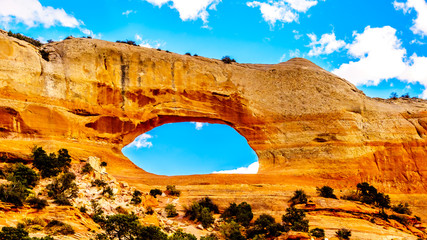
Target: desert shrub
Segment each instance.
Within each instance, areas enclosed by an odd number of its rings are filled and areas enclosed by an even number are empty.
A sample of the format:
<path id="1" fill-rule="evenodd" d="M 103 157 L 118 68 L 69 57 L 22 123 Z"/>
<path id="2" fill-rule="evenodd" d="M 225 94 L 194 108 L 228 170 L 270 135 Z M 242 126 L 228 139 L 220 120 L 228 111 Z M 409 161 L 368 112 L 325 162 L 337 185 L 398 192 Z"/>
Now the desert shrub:
<path id="1" fill-rule="evenodd" d="M 162 195 L 162 191 L 160 189 L 154 188 L 156 189 L 151 189 L 149 193 L 150 195 L 156 198 L 157 195 Z"/>
<path id="2" fill-rule="evenodd" d="M 123 41 L 119 40 L 115 41 L 118 43 L 122 43 L 134 46 L 138 46 L 135 41 L 129 40 Z"/>
<path id="3" fill-rule="evenodd" d="M 351 231 L 347 229 L 343 228 L 336 231 L 336 236 L 340 239 L 346 240 L 350 239 L 351 235 Z"/>
<path id="4" fill-rule="evenodd" d="M 282 216 L 282 220 L 285 225 L 285 226 L 289 226 L 291 230 L 295 231 L 308 232 L 309 226 L 309 221 L 305 219 L 305 214 L 304 210 L 293 208 L 295 207 L 291 207 L 286 209 L 286 214 Z"/>
<path id="5" fill-rule="evenodd" d="M 11 31 L 9 31 L 7 35 L 18 39 L 21 40 L 25 41 L 37 47 L 43 46 L 42 45 L 42 43 L 38 40 L 25 36 L 19 33 L 14 33 Z"/>
<path id="6" fill-rule="evenodd" d="M 46 222 L 42 219 L 38 217 L 31 219 L 27 218 L 17 224 L 17 228 L 22 228 L 29 232 L 33 232 L 42 231 L 46 225 Z"/>
<path id="7" fill-rule="evenodd" d="M 165 208 L 165 210 L 167 214 L 167 216 L 168 218 L 177 216 L 178 214 L 176 209 L 174 205 L 172 204 L 168 204 Z"/>
<path id="8" fill-rule="evenodd" d="M 54 152 L 48 155 L 41 147 L 34 147 L 32 153 L 33 162 L 33 166 L 39 170 L 41 174 L 42 178 L 52 177 L 56 176 L 61 172 L 67 172 L 71 164 L 71 157 L 66 149 L 60 149 L 57 156 Z"/>
<path id="9" fill-rule="evenodd" d="M 55 235 L 59 234 L 62 235 L 71 235 L 75 233 L 74 229 L 68 224 L 65 223 L 61 221 L 56 220 L 52 220 L 45 227 L 47 231 Z"/>
<path id="10" fill-rule="evenodd" d="M 382 208 L 390 208 L 390 200 L 389 196 L 382 193 L 378 192 L 376 188 L 372 186 L 365 182 L 361 183 L 357 183 L 357 192 L 359 196 L 361 202 L 378 206 Z"/>
<path id="11" fill-rule="evenodd" d="M 145 213 L 149 215 L 155 214 L 154 213 L 154 211 L 151 206 L 148 206 Z"/>
<path id="12" fill-rule="evenodd" d="M 106 196 L 104 195 L 108 195 L 108 197 L 110 197 L 114 196 L 113 189 L 109 186 L 105 186 L 107 187 L 104 187 L 102 194 L 102 195 Z"/>
<path id="13" fill-rule="evenodd" d="M 135 236 L 137 228 L 140 226 L 139 223 L 138 218 L 136 215 L 132 214 L 117 214 L 115 215 L 107 216 L 105 222 L 102 226 L 102 227 L 106 232 L 107 236 L 108 236 L 112 239 L 134 239 L 133 237 Z"/>
<path id="14" fill-rule="evenodd" d="M 191 53 L 187 52 L 188 53 L 184 53 L 186 54 L 184 55 L 191 56 Z"/>
<path id="15" fill-rule="evenodd" d="M 214 219 L 212 215 L 212 211 L 209 208 L 201 206 L 198 202 L 193 202 L 191 206 L 189 207 L 185 207 L 185 217 L 189 217 L 190 220 L 194 220 L 200 222 L 204 228 L 206 228 L 210 226 L 214 221 Z"/>
<path id="16" fill-rule="evenodd" d="M 32 169 L 28 167 L 21 163 L 18 163 L 13 165 L 11 169 L 10 168 L 7 175 L 7 179 L 12 182 L 19 182 L 26 187 L 29 188 L 35 187 L 39 178 L 38 174 Z"/>
<path id="17" fill-rule="evenodd" d="M 230 56 L 225 56 L 223 57 L 222 57 L 221 61 L 227 64 L 232 64 L 230 63 L 235 62 L 237 61 L 233 58 L 230 58 Z"/>
<path id="18" fill-rule="evenodd" d="M 307 202 L 307 196 L 305 192 L 303 190 L 299 189 L 300 190 L 296 190 L 293 195 L 289 201 L 291 204 L 291 206 L 298 204 L 306 204 Z"/>
<path id="19" fill-rule="evenodd" d="M 334 189 L 328 186 L 324 186 L 320 188 L 316 188 L 316 190 L 318 193 L 320 197 L 329 198 L 337 199 L 336 195 L 332 192 L 334 192 Z"/>
<path id="20" fill-rule="evenodd" d="M 179 197 L 181 193 L 181 191 L 176 189 L 175 185 L 167 185 L 165 193 L 168 195 L 172 196 L 176 196 Z"/>
<path id="21" fill-rule="evenodd" d="M 31 197 L 27 199 L 27 203 L 33 208 L 40 209 L 44 209 L 48 204 L 47 200 L 36 197 Z"/>
<path id="22" fill-rule="evenodd" d="M 403 98 L 410 98 L 410 97 L 409 93 L 406 93 L 400 96 Z"/>
<path id="23" fill-rule="evenodd" d="M 166 234 L 162 232 L 160 228 L 155 226 L 142 226 L 144 227 L 139 227 L 136 232 L 137 239 L 140 240 L 165 240 L 167 239 L 167 235 Z"/>
<path id="24" fill-rule="evenodd" d="M 210 234 L 205 236 L 201 236 L 200 239 L 201 240 L 219 240 L 219 238 L 213 233 Z"/>
<path id="25" fill-rule="evenodd" d="M 230 203 L 229 208 L 225 209 L 221 216 L 226 222 L 234 221 L 244 226 L 248 226 L 250 223 L 253 217 L 253 213 L 252 212 L 251 207 L 248 203 L 244 202 L 243 202 L 238 205 L 235 203 Z"/>
<path id="26" fill-rule="evenodd" d="M 218 214 L 219 212 L 218 206 L 212 202 L 212 200 L 208 197 L 206 197 L 198 201 L 199 205 L 203 207 L 204 208 L 208 208 L 210 211 L 216 213 L 214 214 Z"/>
<path id="27" fill-rule="evenodd" d="M 106 167 L 107 166 L 107 162 L 103 161 L 100 163 L 101 168 L 102 167 Z"/>
<path id="28" fill-rule="evenodd" d="M 71 203 L 69 199 L 77 197 L 78 190 L 77 185 L 74 181 L 76 177 L 74 173 L 63 173 L 65 174 L 61 175 L 54 179 L 54 180 L 51 184 L 47 185 L 46 189 L 48 189 L 48 195 L 54 199 L 56 204 L 63 205 L 71 205 Z"/>
<path id="29" fill-rule="evenodd" d="M 224 237 L 225 239 L 230 240 L 244 240 L 248 239 L 244 237 L 241 232 L 242 226 L 237 223 L 233 221 L 229 222 L 226 222 L 220 226 L 220 232 Z"/>
<path id="30" fill-rule="evenodd" d="M 12 203 L 16 206 L 22 206 L 25 200 L 28 196 L 29 195 L 29 191 L 27 189 L 22 183 L 18 182 L 14 182 L 14 183 L 0 185 L 0 200 L 4 202 Z"/>
<path id="31" fill-rule="evenodd" d="M 80 206 L 79 209 L 80 212 L 85 213 L 87 212 L 87 207 L 85 206 Z"/>
<path id="32" fill-rule="evenodd" d="M 409 205 L 408 203 L 402 204 L 404 203 L 400 203 L 397 205 L 395 205 L 391 207 L 393 211 L 397 213 L 411 215 L 412 213 L 413 212 L 409 209 Z"/>
<path id="33" fill-rule="evenodd" d="M 138 190 L 134 190 L 133 194 L 132 195 L 131 203 L 135 205 L 140 204 L 142 202 L 141 195 L 142 197 L 142 193 Z"/>
<path id="34" fill-rule="evenodd" d="M 0 233 L 0 240 L 14 240 L 31 239 L 28 237 L 29 233 L 22 228 L 8 227 L 2 227 L 2 229 Z"/>
<path id="35" fill-rule="evenodd" d="M 88 174 L 92 172 L 93 172 L 94 169 L 93 168 L 89 163 L 87 163 L 82 167 L 81 172 L 83 174 Z"/>
<path id="36" fill-rule="evenodd" d="M 253 227 L 247 231 L 247 237 L 249 238 L 253 238 L 258 235 L 258 238 L 262 235 L 266 237 L 275 237 L 279 236 L 284 229 L 281 224 L 277 223 L 273 217 L 267 214 L 261 214 L 255 221 Z"/>
<path id="37" fill-rule="evenodd" d="M 185 233 L 180 229 L 173 233 L 174 234 L 167 239 L 169 240 L 197 240 L 197 239 L 193 234 Z"/>
<path id="38" fill-rule="evenodd" d="M 102 226 L 105 222 L 104 212 L 99 204 L 95 200 L 91 200 L 91 202 L 92 212 L 93 212 L 91 216 L 94 221 Z"/>
<path id="39" fill-rule="evenodd" d="M 107 183 L 103 180 L 99 179 L 95 179 L 95 180 L 91 182 L 92 186 L 100 187 L 104 188 L 103 187 L 107 186 Z"/>
<path id="40" fill-rule="evenodd" d="M 397 99 L 398 98 L 398 94 L 395 92 L 393 92 L 391 93 L 389 98 L 392 99 Z"/>
<path id="41" fill-rule="evenodd" d="M 200 56 L 197 54 L 193 54 L 193 56 Z"/>
<path id="42" fill-rule="evenodd" d="M 309 232 L 312 237 L 324 239 L 325 235 L 325 233 L 324 229 L 319 228 L 315 228 L 309 231 Z"/>

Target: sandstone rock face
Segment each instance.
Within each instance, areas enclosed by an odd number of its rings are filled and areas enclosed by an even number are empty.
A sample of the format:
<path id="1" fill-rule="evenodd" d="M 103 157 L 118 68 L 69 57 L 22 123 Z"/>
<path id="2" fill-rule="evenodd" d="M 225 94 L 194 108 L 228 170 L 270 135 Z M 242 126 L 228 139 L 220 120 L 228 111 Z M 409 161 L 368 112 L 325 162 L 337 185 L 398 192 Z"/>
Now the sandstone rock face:
<path id="1" fill-rule="evenodd" d="M 96 156 L 108 162 L 109 171 L 120 180 L 148 174 L 138 168 L 122 155 L 120 150 L 141 134 L 163 124 L 186 121 L 196 121 L 227 124 L 244 136 L 258 155 L 260 164 L 260 173 L 334 180 L 353 183 L 363 181 L 369 181 L 390 190 L 394 189 L 405 192 L 427 192 L 427 171 L 426 150 L 427 122 L 427 102 L 420 100 L 378 100 L 367 97 L 352 84 L 324 70 L 305 59 L 294 59 L 275 65 L 243 64 L 225 64 L 218 60 L 180 55 L 157 50 L 92 39 L 71 39 L 45 45 L 41 48 L 49 54 L 43 58 L 36 48 L 25 42 L 9 37 L 2 32 L 0 38 L 0 152 L 29 153 L 34 144 L 41 145 L 51 152 L 63 147 L 67 148 L 75 159 Z"/>

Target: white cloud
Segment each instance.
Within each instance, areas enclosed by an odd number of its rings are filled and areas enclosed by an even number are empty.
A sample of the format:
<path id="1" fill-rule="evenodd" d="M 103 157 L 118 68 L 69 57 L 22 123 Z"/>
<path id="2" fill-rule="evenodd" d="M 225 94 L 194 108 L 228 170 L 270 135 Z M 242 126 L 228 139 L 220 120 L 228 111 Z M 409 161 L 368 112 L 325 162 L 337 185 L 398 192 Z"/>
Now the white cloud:
<path id="1" fill-rule="evenodd" d="M 307 34 L 311 41 L 310 45 L 308 46 L 312 48 L 311 49 L 308 54 L 310 56 L 317 56 L 323 54 L 330 54 L 343 48 L 347 44 L 342 40 L 337 40 L 335 35 L 336 34 L 332 32 L 331 34 L 323 34 L 319 40 L 317 40 L 317 36 L 314 34 Z"/>
<path id="2" fill-rule="evenodd" d="M 402 10 L 405 14 L 413 9 L 417 12 L 417 17 L 413 20 L 413 24 L 414 24 L 411 28 L 411 29 L 414 33 L 415 34 L 419 34 L 423 36 L 427 35 L 427 2 L 424 0 L 408 0 L 405 2 L 400 2 L 394 1 L 394 3 L 393 4 L 396 10 Z"/>
<path id="3" fill-rule="evenodd" d="M 152 142 L 147 141 L 152 138 L 152 136 L 148 134 L 144 133 L 136 138 L 132 143 L 128 145 L 128 147 L 132 147 L 141 148 L 141 147 L 146 148 L 151 148 L 153 146 Z"/>
<path id="4" fill-rule="evenodd" d="M 159 41 L 148 40 L 144 40 L 142 36 L 138 34 L 135 34 L 135 37 L 136 41 L 138 44 L 140 46 L 148 48 L 158 48 L 164 45 L 166 44 Z"/>
<path id="5" fill-rule="evenodd" d="M 406 49 L 402 47 L 400 39 L 397 38 L 395 29 L 389 26 L 378 28 L 371 28 L 367 26 L 363 33 L 354 33 L 355 38 L 353 42 L 347 45 L 348 53 L 351 57 L 358 59 L 357 61 L 351 61 L 348 63 L 342 64 L 339 68 L 334 70 L 333 73 L 346 79 L 356 85 L 378 85 L 381 81 L 394 78 L 405 82 L 414 83 L 418 82 L 422 85 L 427 87 L 427 61 L 427 57 L 420 57 L 414 54 L 408 59 Z M 424 96 L 427 97 L 427 92 L 423 92 Z"/>
<path id="6" fill-rule="evenodd" d="M 195 129 L 197 130 L 201 130 L 203 127 L 208 125 L 208 123 L 197 122 L 193 122 L 191 123 L 195 124 Z"/>
<path id="7" fill-rule="evenodd" d="M 257 174 L 258 172 L 259 167 L 259 163 L 258 162 L 254 162 L 247 167 L 243 167 L 232 170 L 228 170 L 218 171 L 212 172 L 215 174 Z"/>
<path id="8" fill-rule="evenodd" d="M 209 14 L 207 10 L 216 10 L 217 5 L 222 0 L 145 0 L 148 2 L 156 6 L 160 7 L 165 4 L 170 3 L 169 7 L 172 9 L 176 9 L 179 13 L 181 19 L 184 21 L 201 19 L 207 25 Z"/>
<path id="9" fill-rule="evenodd" d="M 48 6 L 46 7 L 41 5 L 41 3 L 37 0 L 1 0 L 0 15 L 0 24 L 6 26 L 12 23 L 22 23 L 30 27 L 34 27 L 40 24 L 47 28 L 53 26 L 57 25 L 67 27 L 72 27 L 72 28 L 80 26 L 83 23 L 74 17 L 68 14 L 62 9 L 58 9 Z"/>
<path id="10" fill-rule="evenodd" d="M 128 10 L 124 12 L 122 12 L 122 15 L 125 15 L 126 17 L 130 14 L 132 13 L 136 13 L 136 11 L 132 10 Z"/>
<path id="11" fill-rule="evenodd" d="M 298 21 L 300 11 L 304 13 L 313 6 L 317 5 L 318 1 L 316 0 L 269 0 L 266 2 L 261 2 L 257 1 L 247 2 L 247 6 L 254 8 L 259 7 L 262 15 L 263 19 L 267 22 L 273 27 L 277 21 L 284 23 L 288 23 Z"/>
<path id="12" fill-rule="evenodd" d="M 298 40 L 302 37 L 303 37 L 303 34 L 300 34 L 299 31 L 295 30 L 291 31 L 294 33 L 294 37 L 297 41 Z"/>

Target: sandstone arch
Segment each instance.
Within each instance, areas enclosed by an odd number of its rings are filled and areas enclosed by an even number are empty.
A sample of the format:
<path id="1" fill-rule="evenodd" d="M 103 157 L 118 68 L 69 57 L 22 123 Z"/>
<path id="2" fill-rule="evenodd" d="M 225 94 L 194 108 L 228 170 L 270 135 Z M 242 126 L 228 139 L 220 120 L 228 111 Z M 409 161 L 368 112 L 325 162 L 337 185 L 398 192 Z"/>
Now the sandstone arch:
<path id="1" fill-rule="evenodd" d="M 287 62 L 274 65 L 248 64 L 225 64 L 220 61 L 201 57 L 184 56 L 167 52 L 92 39 L 71 39 L 45 45 L 43 49 L 49 53 L 48 59 L 43 59 L 36 48 L 24 42 L 9 37 L 0 33 L 0 150 L 4 152 L 28 153 L 33 143 L 52 148 L 67 147 L 76 159 L 93 155 L 108 159 L 112 164 L 114 173 L 117 177 L 140 176 L 141 171 L 134 166 L 120 153 L 120 149 L 140 134 L 164 123 L 182 121 L 202 121 L 228 124 L 248 140 L 248 144 L 258 153 L 261 174 L 280 174 L 286 176 L 308 176 L 319 179 L 333 179 L 343 182 L 367 181 L 380 183 L 384 186 L 405 191 L 427 191 L 425 182 L 427 171 L 426 155 L 427 103 L 421 100 L 407 100 L 389 101 L 368 98 L 353 85 L 304 59 L 293 59 Z"/>

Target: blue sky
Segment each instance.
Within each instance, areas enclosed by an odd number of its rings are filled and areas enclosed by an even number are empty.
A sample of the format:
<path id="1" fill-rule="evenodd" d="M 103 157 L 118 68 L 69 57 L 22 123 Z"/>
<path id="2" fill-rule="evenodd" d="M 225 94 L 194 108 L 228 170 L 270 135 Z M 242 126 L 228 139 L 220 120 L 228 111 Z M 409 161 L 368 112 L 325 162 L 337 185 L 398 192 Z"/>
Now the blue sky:
<path id="1" fill-rule="evenodd" d="M 87 35 L 109 41 L 132 39 L 142 46 L 159 48 L 182 54 L 187 52 L 218 59 L 228 54 L 241 63 L 267 63 L 274 64 L 296 57 L 305 57 L 320 66 L 350 81 L 369 96 L 387 98 L 392 91 L 401 95 L 407 93 L 411 96 L 427 98 L 427 0 L 243 0 L 110 0 L 100 1 L 20 0 L 0 0 L 0 28 L 17 32 L 45 41 L 49 39 L 60 40 L 70 35 L 78 37 Z"/>

